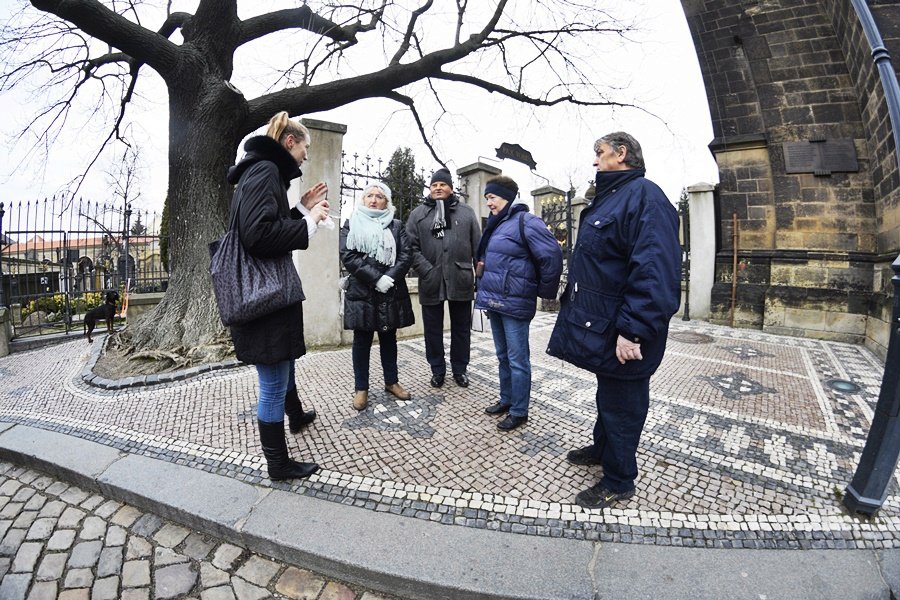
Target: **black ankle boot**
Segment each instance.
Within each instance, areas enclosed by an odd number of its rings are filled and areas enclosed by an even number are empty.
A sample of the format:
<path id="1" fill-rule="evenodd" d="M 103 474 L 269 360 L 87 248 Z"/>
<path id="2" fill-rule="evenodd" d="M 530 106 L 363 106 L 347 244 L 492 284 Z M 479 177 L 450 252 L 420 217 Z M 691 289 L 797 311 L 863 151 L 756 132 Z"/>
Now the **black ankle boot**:
<path id="1" fill-rule="evenodd" d="M 266 459 L 269 478 L 276 481 L 281 480 L 308 477 L 317 471 L 319 467 L 316 463 L 297 462 L 290 459 L 285 438 L 283 421 L 271 423 L 257 420 L 262 449 Z"/>
<path id="2" fill-rule="evenodd" d="M 296 387 L 288 390 L 285 397 L 284 410 L 289 422 L 289 429 L 292 434 L 298 433 L 302 428 L 315 420 L 316 414 L 316 410 L 307 411 L 303 411 Z"/>

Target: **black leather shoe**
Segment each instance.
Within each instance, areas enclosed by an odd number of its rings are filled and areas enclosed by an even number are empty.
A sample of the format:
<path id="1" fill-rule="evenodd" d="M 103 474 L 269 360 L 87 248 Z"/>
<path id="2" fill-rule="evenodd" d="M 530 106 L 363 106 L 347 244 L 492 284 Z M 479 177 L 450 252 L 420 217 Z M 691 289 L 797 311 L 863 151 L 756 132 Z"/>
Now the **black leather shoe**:
<path id="1" fill-rule="evenodd" d="M 634 488 L 625 492 L 614 492 L 606 488 L 599 483 L 577 494 L 575 500 L 575 504 L 584 508 L 593 509 L 603 509 L 619 501 L 626 500 L 634 495 L 635 491 Z"/>
<path id="2" fill-rule="evenodd" d="M 485 408 L 484 412 L 491 415 L 498 415 L 503 414 L 508 412 L 510 408 L 510 405 L 504 404 L 498 401 L 498 402 Z"/>
<path id="3" fill-rule="evenodd" d="M 445 374 L 435 374 L 431 376 L 430 384 L 432 387 L 439 388 L 443 386 L 445 379 Z"/>
<path id="4" fill-rule="evenodd" d="M 598 465 L 602 464 L 601 457 L 597 456 L 593 444 L 579 449 L 570 451 L 567 454 L 567 461 L 576 465 Z"/>
<path id="5" fill-rule="evenodd" d="M 459 387 L 464 387 L 464 388 L 469 386 L 469 379 L 466 373 L 459 374 L 453 374 L 453 378 L 456 383 Z"/>
<path id="6" fill-rule="evenodd" d="M 504 419 L 497 424 L 497 428 L 501 430 L 512 430 L 524 424 L 528 421 L 528 416 L 519 416 L 507 415 Z"/>

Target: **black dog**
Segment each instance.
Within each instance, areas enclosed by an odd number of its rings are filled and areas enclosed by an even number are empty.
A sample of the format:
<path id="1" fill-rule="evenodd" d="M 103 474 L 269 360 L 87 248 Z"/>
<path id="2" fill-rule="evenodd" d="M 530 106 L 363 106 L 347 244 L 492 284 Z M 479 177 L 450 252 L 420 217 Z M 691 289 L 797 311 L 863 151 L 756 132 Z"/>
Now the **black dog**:
<path id="1" fill-rule="evenodd" d="M 119 300 L 119 293 L 115 291 L 110 291 L 106 293 L 104 304 L 89 311 L 85 315 L 83 321 L 85 334 L 87 335 L 88 342 L 92 344 L 91 334 L 98 320 L 105 320 L 108 334 L 114 333 L 113 325 L 116 312 L 116 306 Z"/>

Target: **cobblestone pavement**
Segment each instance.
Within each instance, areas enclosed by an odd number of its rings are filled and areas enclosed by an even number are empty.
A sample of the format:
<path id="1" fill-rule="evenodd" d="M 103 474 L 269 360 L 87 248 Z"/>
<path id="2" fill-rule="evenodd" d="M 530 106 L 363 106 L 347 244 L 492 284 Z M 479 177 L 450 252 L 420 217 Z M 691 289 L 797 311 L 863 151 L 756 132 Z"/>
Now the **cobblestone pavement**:
<path id="1" fill-rule="evenodd" d="M 258 600 L 275 597 L 312 600 L 389 600 L 386 596 L 354 588 L 296 567 L 277 562 L 178 525 L 132 507 L 60 482 L 38 472 L 0 461 L 0 597 L 4 600 L 88 600 L 128 600 L 197 598 L 201 600 Z"/>
<path id="2" fill-rule="evenodd" d="M 350 349 L 311 353 L 297 362 L 297 381 L 306 406 L 316 408 L 320 416 L 310 428 L 288 440 L 295 458 L 321 463 L 320 473 L 296 485 L 268 481 L 255 430 L 256 372 L 249 366 L 209 372 L 180 381 L 111 391 L 84 384 L 81 375 L 92 350 L 82 340 L 0 358 L 0 420 L 63 432 L 127 451 L 317 498 L 454 525 L 524 534 L 646 544 L 730 548 L 900 548 L 900 501 L 894 487 L 877 519 L 867 520 L 846 514 L 838 497 L 853 475 L 868 429 L 882 378 L 882 363 L 864 347 L 674 320 L 666 358 L 651 385 L 651 408 L 638 456 L 640 471 L 636 495 L 623 505 L 604 511 L 586 511 L 572 504 L 575 494 L 599 479 L 599 468 L 568 465 L 564 452 L 588 442 L 595 415 L 593 376 L 544 353 L 556 315 L 540 313 L 531 328 L 533 386 L 529 424 L 510 433 L 499 432 L 483 408 L 497 399 L 496 359 L 490 334 L 473 334 L 470 388 L 458 388 L 450 378 L 442 389 L 431 388 L 421 337 L 399 343 L 400 381 L 414 396 L 402 403 L 380 389 L 377 352 L 373 352 L 371 406 L 359 414 L 351 406 L 353 383 Z M 837 379 L 849 382 L 849 387 L 832 386 Z"/>

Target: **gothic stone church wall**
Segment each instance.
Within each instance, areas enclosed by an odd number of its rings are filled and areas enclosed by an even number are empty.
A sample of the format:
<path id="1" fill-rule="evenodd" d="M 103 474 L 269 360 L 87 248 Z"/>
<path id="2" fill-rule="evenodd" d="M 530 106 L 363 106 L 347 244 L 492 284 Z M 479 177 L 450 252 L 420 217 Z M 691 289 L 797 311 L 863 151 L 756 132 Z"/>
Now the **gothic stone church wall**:
<path id="1" fill-rule="evenodd" d="M 849 0 L 683 0 L 706 86 L 715 135 L 711 147 L 721 172 L 717 197 L 718 230 L 716 276 L 712 300 L 712 321 L 728 323 L 732 319 L 733 219 L 737 222 L 737 285 L 733 316 L 735 325 L 761 328 L 774 332 L 866 343 L 881 353 L 886 345 L 891 304 L 890 265 L 900 250 L 897 161 L 882 91 L 866 40 Z M 800 142 L 802 149 L 820 150 L 845 143 L 835 170 L 815 169 L 789 144 Z M 889 45 L 900 38 L 900 5 L 879 7 L 876 16 Z"/>

